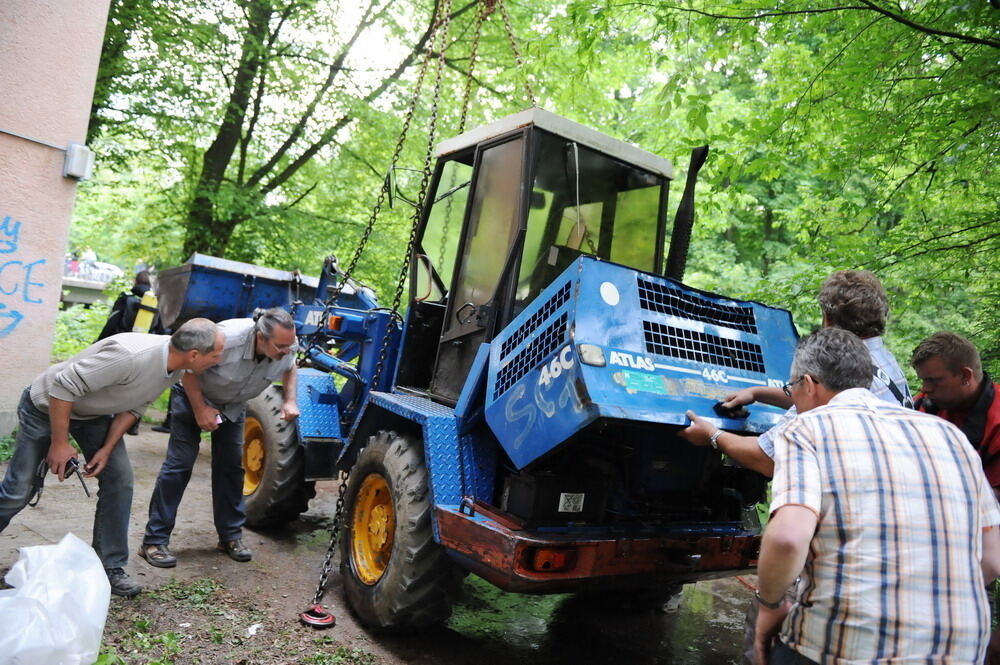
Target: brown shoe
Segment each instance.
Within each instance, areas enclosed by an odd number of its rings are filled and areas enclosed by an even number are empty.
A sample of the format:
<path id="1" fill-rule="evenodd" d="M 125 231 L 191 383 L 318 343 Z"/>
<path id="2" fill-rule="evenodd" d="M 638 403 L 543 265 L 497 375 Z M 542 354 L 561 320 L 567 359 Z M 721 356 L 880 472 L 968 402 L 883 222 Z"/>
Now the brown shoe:
<path id="1" fill-rule="evenodd" d="M 251 550 L 244 545 L 241 539 L 235 539 L 229 541 L 219 542 L 217 546 L 218 551 L 225 553 L 232 559 L 239 562 L 247 562 L 251 560 L 252 556 Z"/>
<path id="2" fill-rule="evenodd" d="M 160 568 L 171 568 L 176 566 L 177 558 L 171 554 L 165 544 L 143 544 L 137 553 L 151 565 Z"/>

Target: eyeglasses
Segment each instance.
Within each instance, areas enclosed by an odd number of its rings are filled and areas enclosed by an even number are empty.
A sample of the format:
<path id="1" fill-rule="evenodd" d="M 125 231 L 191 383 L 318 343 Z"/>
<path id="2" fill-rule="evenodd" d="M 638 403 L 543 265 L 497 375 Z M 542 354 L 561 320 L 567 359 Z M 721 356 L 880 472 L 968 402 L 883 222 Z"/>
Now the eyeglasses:
<path id="1" fill-rule="evenodd" d="M 799 378 L 787 383 L 782 386 L 782 390 L 787 397 L 792 397 L 791 390 L 792 387 L 800 382 L 804 379 L 806 375 L 804 374 L 799 377 Z"/>
<path id="2" fill-rule="evenodd" d="M 295 343 L 290 344 L 286 345 L 280 345 L 276 344 L 270 339 L 261 334 L 261 339 L 268 345 L 269 345 L 278 351 L 283 353 L 288 352 L 295 347 Z"/>

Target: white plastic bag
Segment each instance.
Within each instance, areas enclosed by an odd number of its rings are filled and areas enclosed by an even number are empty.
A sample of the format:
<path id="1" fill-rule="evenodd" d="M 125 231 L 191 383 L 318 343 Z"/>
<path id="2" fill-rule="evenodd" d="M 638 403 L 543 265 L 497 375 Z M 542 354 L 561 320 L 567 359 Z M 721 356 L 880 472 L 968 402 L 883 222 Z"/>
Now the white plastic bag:
<path id="1" fill-rule="evenodd" d="M 20 548 L 20 558 L 4 578 L 14 588 L 0 591 L 0 665 L 90 665 L 97 660 L 110 599 L 110 585 L 101 562 L 92 548 L 69 532 L 58 544 Z"/>

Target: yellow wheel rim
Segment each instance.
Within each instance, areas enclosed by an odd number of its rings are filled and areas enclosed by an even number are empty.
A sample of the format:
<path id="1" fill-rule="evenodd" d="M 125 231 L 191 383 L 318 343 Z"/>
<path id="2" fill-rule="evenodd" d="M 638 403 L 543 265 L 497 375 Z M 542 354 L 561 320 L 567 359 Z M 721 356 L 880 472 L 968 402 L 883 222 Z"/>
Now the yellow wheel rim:
<path id="1" fill-rule="evenodd" d="M 258 488 L 261 482 L 265 466 L 266 454 L 263 427 L 257 419 L 252 417 L 246 417 L 245 422 L 244 435 L 243 458 L 244 475 L 243 492 L 244 496 L 253 494 Z"/>
<path id="2" fill-rule="evenodd" d="M 351 524 L 354 569 L 362 582 L 368 585 L 375 585 L 385 572 L 391 556 L 395 523 L 394 509 L 390 490 L 386 481 L 382 476 L 374 473 L 365 477 L 357 496 Z"/>

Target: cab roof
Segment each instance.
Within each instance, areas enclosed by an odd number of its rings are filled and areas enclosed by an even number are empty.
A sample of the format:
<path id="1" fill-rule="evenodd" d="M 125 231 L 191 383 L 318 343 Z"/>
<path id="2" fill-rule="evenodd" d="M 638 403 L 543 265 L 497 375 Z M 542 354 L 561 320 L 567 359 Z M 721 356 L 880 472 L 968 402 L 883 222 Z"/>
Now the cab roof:
<path id="1" fill-rule="evenodd" d="M 490 139 L 529 125 L 533 125 L 549 132 L 628 163 L 664 176 L 669 179 L 673 179 L 673 167 L 670 161 L 621 140 L 613 138 L 595 130 L 538 107 L 533 108 L 501 118 L 491 123 L 472 129 L 457 136 L 440 142 L 437 147 L 436 156 L 441 157 L 476 145 Z"/>

